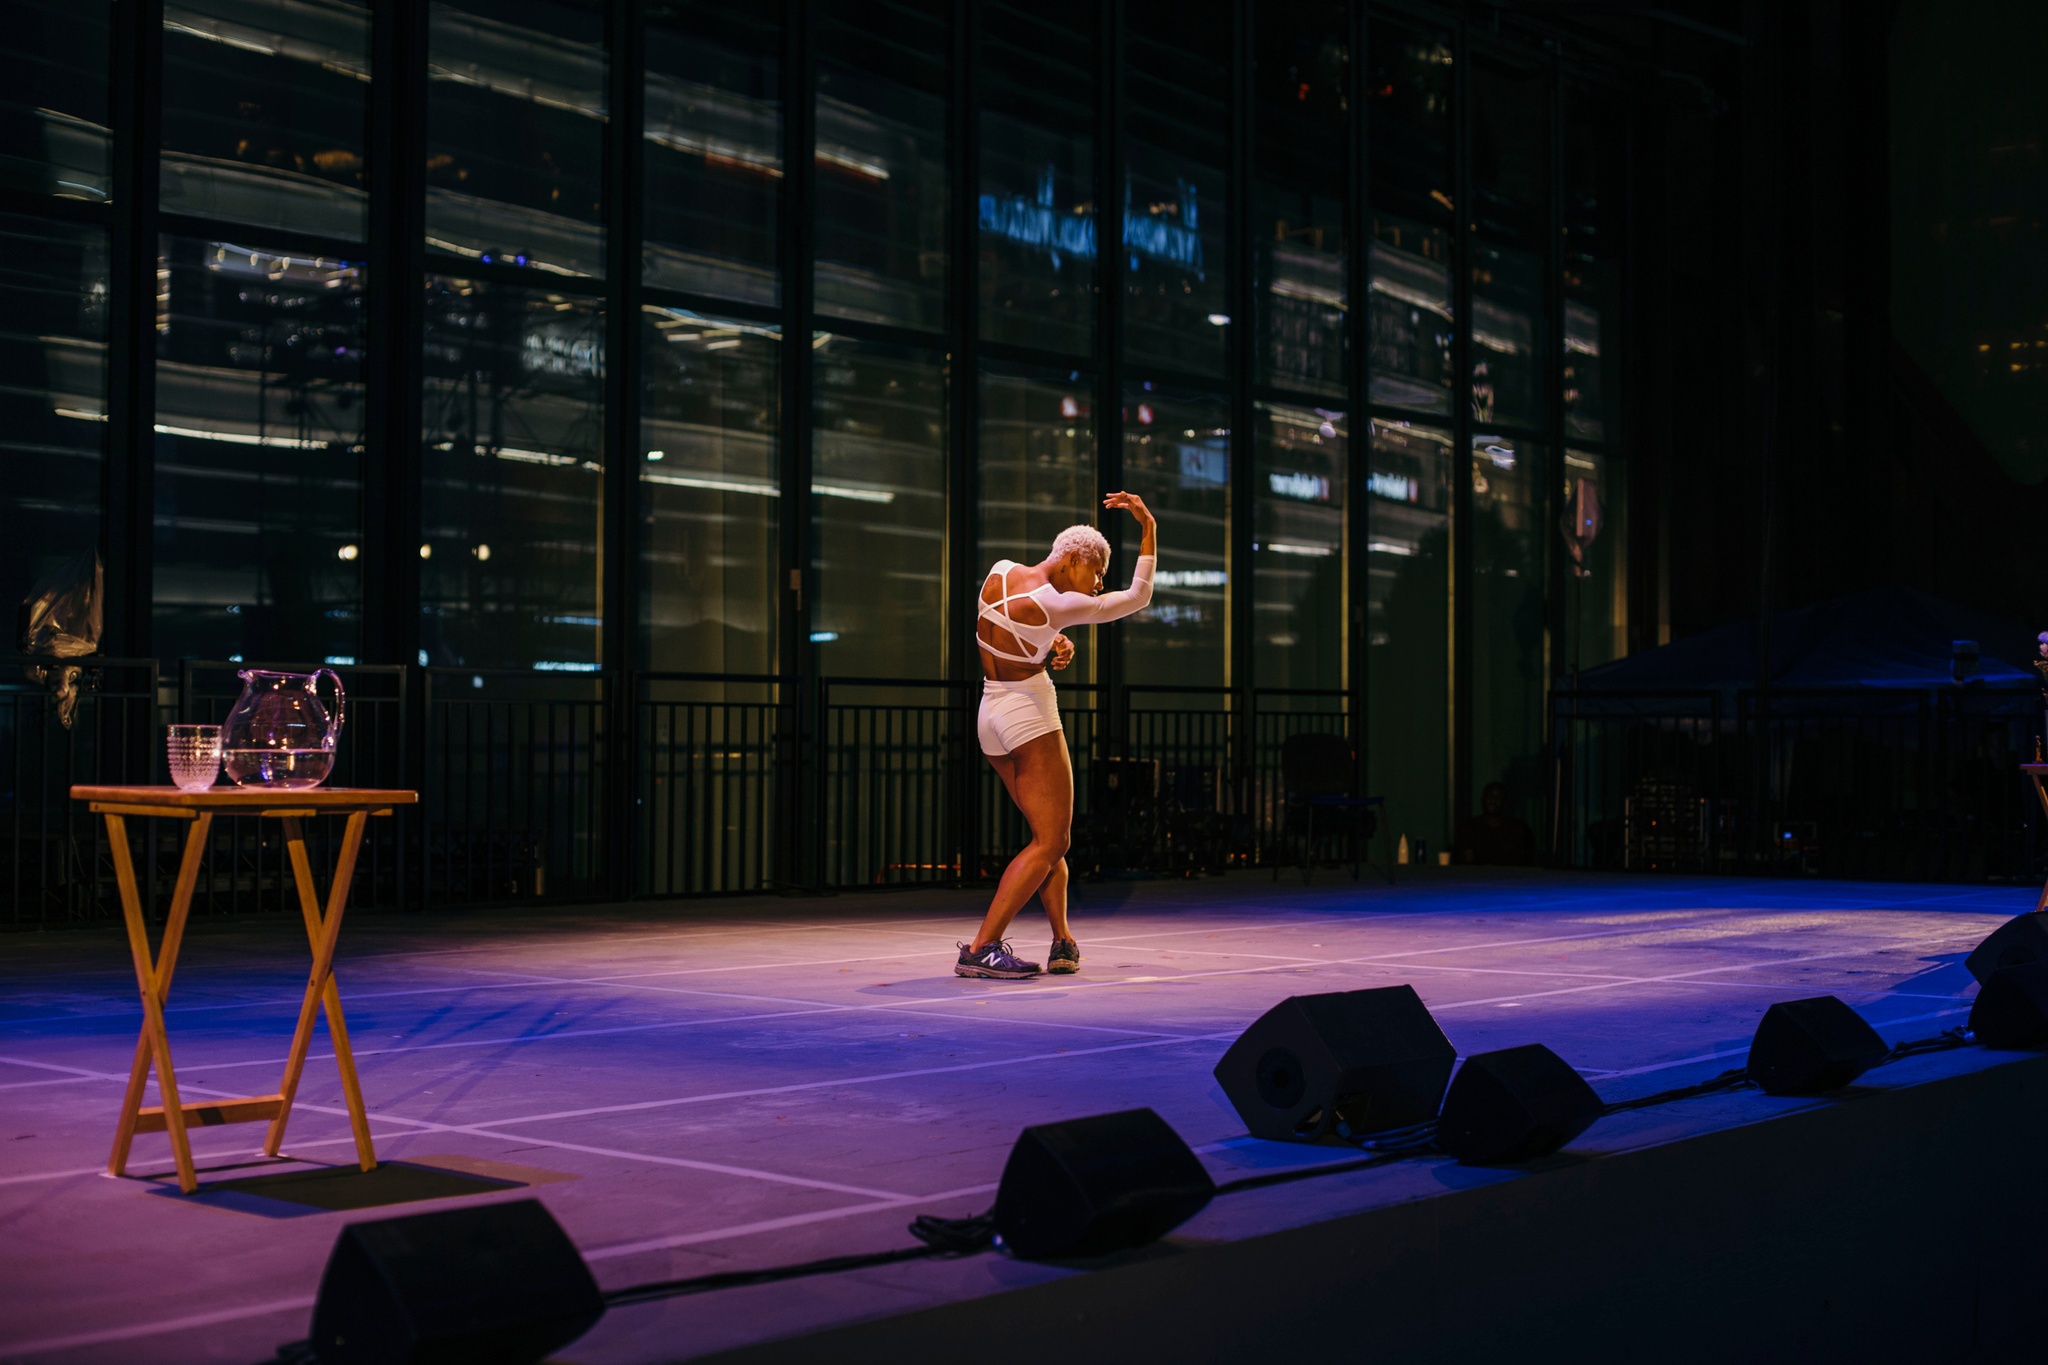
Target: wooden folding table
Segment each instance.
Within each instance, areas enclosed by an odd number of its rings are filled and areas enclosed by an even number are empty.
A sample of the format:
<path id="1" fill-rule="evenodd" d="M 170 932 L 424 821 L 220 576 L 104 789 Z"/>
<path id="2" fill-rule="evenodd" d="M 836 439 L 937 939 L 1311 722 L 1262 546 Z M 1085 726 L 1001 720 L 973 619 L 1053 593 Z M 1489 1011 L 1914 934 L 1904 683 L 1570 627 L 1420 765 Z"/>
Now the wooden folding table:
<path id="1" fill-rule="evenodd" d="M 2048 789 L 2044 789 L 2044 777 L 2048 777 L 2048 763 L 2024 763 L 2019 766 L 2029 780 L 2033 791 L 2043 811 L 2044 816 L 2048 816 Z M 2048 884 L 2044 886 L 2037 901 L 2036 910 L 2048 909 Z"/>
<path id="2" fill-rule="evenodd" d="M 110 1173 L 123 1175 L 134 1134 L 164 1131 L 170 1136 L 180 1189 L 189 1195 L 198 1189 L 188 1136 L 188 1127 L 268 1120 L 264 1153 L 277 1156 L 309 1049 L 316 1013 L 325 1009 L 361 1169 L 374 1170 L 376 1161 L 333 970 L 335 947 L 367 819 L 417 802 L 413 791 L 334 788 L 288 789 L 221 787 L 192 793 L 169 787 L 74 786 L 70 794 L 106 820 L 144 1016 L 110 1160 Z M 180 1100 L 164 1020 L 164 1009 L 213 819 L 217 812 L 280 820 L 314 959 L 278 1093 L 186 1104 Z M 159 951 L 152 954 L 125 824 L 130 817 L 181 819 L 191 821 Z M 324 916 L 304 843 L 303 819 L 330 814 L 348 816 Z M 163 1104 L 143 1108 L 144 1087 L 153 1064 Z"/>

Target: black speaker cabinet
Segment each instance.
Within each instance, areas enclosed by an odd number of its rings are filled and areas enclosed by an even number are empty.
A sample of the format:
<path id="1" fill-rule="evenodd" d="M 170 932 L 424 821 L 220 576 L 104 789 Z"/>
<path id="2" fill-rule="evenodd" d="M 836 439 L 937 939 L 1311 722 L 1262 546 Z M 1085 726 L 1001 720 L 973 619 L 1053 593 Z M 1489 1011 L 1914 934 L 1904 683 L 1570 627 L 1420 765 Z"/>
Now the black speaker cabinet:
<path id="1" fill-rule="evenodd" d="M 1462 1163 L 1478 1165 L 1514 1164 L 1552 1153 L 1585 1130 L 1602 1112 L 1605 1105 L 1584 1079 L 1555 1053 L 1540 1043 L 1472 1055 L 1458 1069 L 1443 1102 L 1438 1131 L 1443 1147 Z"/>
<path id="2" fill-rule="evenodd" d="M 1411 986 L 1399 986 L 1288 998 L 1268 1011 L 1235 1041 L 1215 1067 L 1215 1076 L 1253 1136 L 1273 1140 L 1346 1142 L 1362 1135 L 1423 1122 L 1435 1117 L 1457 1054 Z"/>
<path id="3" fill-rule="evenodd" d="M 1976 980 L 1983 984 L 1997 969 L 2035 962 L 2048 962 L 2048 910 L 2018 915 L 1988 935 L 1968 956 L 1965 965 Z"/>
<path id="4" fill-rule="evenodd" d="M 585 1333 L 605 1312 L 599 1289 L 573 1244 L 539 1201 L 527 1199 L 348 1225 L 338 1238 L 322 1279 L 314 1311 L 311 1344 L 322 1365 L 490 1365 L 535 1362 Z"/>
<path id="5" fill-rule="evenodd" d="M 1767 1093 L 1778 1095 L 1809 1095 L 1845 1086 L 1884 1058 L 1889 1049 L 1874 1029 L 1846 1004 L 1832 995 L 1772 1004 L 1756 1030 L 1747 1061 L 1748 1077 Z"/>
<path id="6" fill-rule="evenodd" d="M 1995 970 L 1986 978 L 1970 1013 L 1969 1026 L 1980 1044 L 1997 1049 L 2041 1049 L 2048 1046 L 2048 962 L 2028 962 Z"/>
<path id="7" fill-rule="evenodd" d="M 1087 1257 L 1148 1244 L 1200 1211 L 1213 1197 L 1214 1187 L 1208 1173 L 1177 1133 L 1148 1107 L 1024 1129 L 1004 1169 L 993 1212 L 997 1232 L 1011 1253 L 1026 1259 Z"/>

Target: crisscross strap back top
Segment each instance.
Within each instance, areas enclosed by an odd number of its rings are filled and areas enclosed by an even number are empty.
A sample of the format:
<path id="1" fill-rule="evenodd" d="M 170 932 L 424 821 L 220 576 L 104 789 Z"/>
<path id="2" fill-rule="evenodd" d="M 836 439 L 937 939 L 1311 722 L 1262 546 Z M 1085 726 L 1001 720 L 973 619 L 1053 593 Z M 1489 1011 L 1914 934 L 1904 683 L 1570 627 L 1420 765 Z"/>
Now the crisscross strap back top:
<path id="1" fill-rule="evenodd" d="M 1130 588 L 1099 595 L 1060 592 L 1048 582 L 1021 594 L 1009 592 L 1009 572 L 1019 567 L 1013 560 L 997 561 L 982 584 L 985 594 L 989 579 L 999 580 L 1003 595 L 996 601 L 980 600 L 978 615 L 1008 633 L 1015 642 L 1032 651 L 1029 655 L 1010 652 L 982 639 L 979 647 L 994 657 L 1022 664 L 1040 664 L 1050 655 L 1054 639 L 1066 626 L 1103 624 L 1141 611 L 1151 601 L 1155 556 L 1146 555 L 1137 558 Z M 1043 623 L 1019 622 L 1011 612 L 1011 603 L 1028 601 L 1036 605 L 1045 616 Z"/>

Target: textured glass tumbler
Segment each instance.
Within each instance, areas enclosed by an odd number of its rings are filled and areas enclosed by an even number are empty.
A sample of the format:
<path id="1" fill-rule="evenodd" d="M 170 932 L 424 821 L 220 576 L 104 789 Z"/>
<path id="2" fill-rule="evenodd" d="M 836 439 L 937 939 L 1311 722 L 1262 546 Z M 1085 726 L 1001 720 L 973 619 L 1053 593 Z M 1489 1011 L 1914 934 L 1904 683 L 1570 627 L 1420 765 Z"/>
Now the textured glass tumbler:
<path id="1" fill-rule="evenodd" d="M 169 726 L 167 743 L 169 767 L 173 782 L 180 790 L 191 792 L 207 790 L 214 785 L 218 777 L 222 760 L 221 727 L 217 725 L 180 724 Z"/>

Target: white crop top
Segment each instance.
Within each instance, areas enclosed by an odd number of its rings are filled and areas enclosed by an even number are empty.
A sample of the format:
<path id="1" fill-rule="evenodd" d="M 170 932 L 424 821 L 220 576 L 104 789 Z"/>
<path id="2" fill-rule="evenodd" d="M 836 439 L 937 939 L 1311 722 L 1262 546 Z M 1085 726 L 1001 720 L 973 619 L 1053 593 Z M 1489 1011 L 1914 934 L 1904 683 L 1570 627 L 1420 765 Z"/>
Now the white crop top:
<path id="1" fill-rule="evenodd" d="M 1000 578 L 1004 595 L 997 601 L 980 600 L 978 618 L 991 621 L 1034 652 L 1028 655 L 1013 654 L 981 639 L 980 648 L 995 657 L 1023 664 L 1039 664 L 1050 654 L 1055 636 L 1066 626 L 1104 624 L 1143 610 L 1151 601 L 1155 556 L 1143 555 L 1136 560 L 1130 588 L 1098 595 L 1061 592 L 1048 583 L 1021 594 L 1008 593 L 1008 573 L 1019 565 L 1007 559 L 996 562 L 987 578 Z M 1009 604 L 1018 601 L 1033 601 L 1047 617 L 1043 624 L 1016 621 L 1009 611 Z"/>

